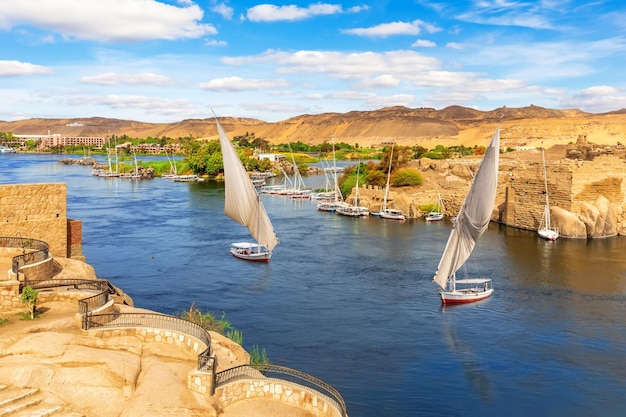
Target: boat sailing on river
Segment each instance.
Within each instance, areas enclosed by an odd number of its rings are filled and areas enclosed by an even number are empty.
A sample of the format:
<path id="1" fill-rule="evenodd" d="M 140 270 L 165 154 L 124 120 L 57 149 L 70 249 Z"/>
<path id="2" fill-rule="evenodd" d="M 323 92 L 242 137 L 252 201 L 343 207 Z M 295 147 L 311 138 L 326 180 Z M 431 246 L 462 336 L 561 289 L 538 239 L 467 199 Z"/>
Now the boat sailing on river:
<path id="1" fill-rule="evenodd" d="M 247 227 L 255 242 L 240 242 L 232 243 L 229 253 L 240 259 L 251 261 L 269 262 L 274 247 L 279 243 L 268 215 L 263 205 L 260 194 L 258 193 L 233 146 L 216 117 L 215 117 L 223 159 L 225 188 L 225 198 L 224 213 L 237 223 Z"/>
<path id="2" fill-rule="evenodd" d="M 457 217 L 443 253 L 433 280 L 439 285 L 438 292 L 443 303 L 464 303 L 477 301 L 488 297 L 493 293 L 492 280 L 487 278 L 456 279 L 456 273 L 463 265 L 471 254 L 479 237 L 484 233 L 490 222 L 492 213 L 495 203 L 498 181 L 500 131 L 499 127 L 495 133 L 472 182 Z"/>

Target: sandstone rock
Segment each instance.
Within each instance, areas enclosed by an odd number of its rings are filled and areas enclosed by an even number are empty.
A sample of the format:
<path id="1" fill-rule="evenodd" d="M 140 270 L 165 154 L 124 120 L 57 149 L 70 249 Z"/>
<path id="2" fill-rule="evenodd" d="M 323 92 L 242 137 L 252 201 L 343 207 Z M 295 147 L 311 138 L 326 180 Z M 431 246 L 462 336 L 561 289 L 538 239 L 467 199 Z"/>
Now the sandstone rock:
<path id="1" fill-rule="evenodd" d="M 600 195 L 594 204 L 586 202 L 581 203 L 581 212 L 580 217 L 586 227 L 588 237 L 599 238 L 613 236 L 617 235 L 617 217 L 615 212 L 608 199 Z"/>
<path id="2" fill-rule="evenodd" d="M 561 208 L 552 206 L 550 211 L 552 224 L 553 226 L 558 228 L 560 237 L 567 238 L 587 238 L 587 229 L 585 224 L 577 215 Z"/>

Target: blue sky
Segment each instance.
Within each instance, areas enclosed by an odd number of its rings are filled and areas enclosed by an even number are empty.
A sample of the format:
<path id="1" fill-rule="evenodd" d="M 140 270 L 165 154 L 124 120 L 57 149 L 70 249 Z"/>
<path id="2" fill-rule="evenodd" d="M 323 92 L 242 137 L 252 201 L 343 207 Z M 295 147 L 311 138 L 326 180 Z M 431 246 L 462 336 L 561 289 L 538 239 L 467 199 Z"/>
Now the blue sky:
<path id="1" fill-rule="evenodd" d="M 594 114 L 626 108 L 626 6 L 623 0 L 590 1 L 568 0 L 521 1 L 493 0 L 460 1 L 384 0 L 328 2 L 293 1 L 133 0 L 0 0 L 0 120 L 11 121 L 36 117 L 49 118 L 106 117 L 166 123 L 187 119 L 212 117 L 211 108 L 220 116 L 247 117 L 273 122 L 304 114 L 372 110 L 392 106 L 444 108 L 453 104 L 484 110 L 533 105 L 558 109 L 577 108 Z"/>

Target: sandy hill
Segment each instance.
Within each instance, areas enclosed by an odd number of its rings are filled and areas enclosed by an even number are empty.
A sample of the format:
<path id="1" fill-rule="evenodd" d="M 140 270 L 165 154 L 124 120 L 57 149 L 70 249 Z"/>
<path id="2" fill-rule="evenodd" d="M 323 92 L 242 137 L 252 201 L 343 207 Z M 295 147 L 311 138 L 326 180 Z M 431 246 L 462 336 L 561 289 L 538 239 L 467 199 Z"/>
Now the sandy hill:
<path id="1" fill-rule="evenodd" d="M 451 106 L 444 109 L 393 107 L 370 111 L 354 111 L 346 113 L 326 113 L 314 115 L 302 115 L 274 123 L 270 123 L 255 119 L 228 117 L 220 118 L 223 127 L 231 137 L 252 133 L 273 143 L 282 143 L 298 141 L 313 144 L 330 141 L 333 134 L 336 141 L 367 146 L 390 142 L 411 146 L 418 145 L 431 148 L 438 144 L 448 146 L 461 144 L 469 146 L 486 144 L 498 124 L 502 129 L 502 143 L 504 147 L 536 146 L 575 143 L 579 135 L 586 135 L 590 143 L 613 145 L 619 142 L 626 143 L 626 109 L 600 114 L 586 113 L 577 109 L 555 110 L 532 105 L 524 108 L 512 108 L 504 107 L 488 111 L 481 111 L 460 106 Z M 69 119 L 31 119 L 12 122 L 0 122 L 0 131 L 18 134 L 42 134 L 53 133 L 76 136 L 115 135 L 127 135 L 131 137 L 173 137 L 215 138 L 217 134 L 213 118 L 184 120 L 174 123 L 147 123 L 136 121 L 93 117 Z"/>

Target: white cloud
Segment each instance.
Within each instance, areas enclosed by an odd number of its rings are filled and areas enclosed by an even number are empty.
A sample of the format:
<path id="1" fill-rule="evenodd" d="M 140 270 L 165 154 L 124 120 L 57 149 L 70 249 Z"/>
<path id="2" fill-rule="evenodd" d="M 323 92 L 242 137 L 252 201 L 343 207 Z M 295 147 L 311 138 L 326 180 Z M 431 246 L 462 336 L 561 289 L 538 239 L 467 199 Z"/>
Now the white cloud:
<path id="1" fill-rule="evenodd" d="M 353 85 L 353 87 L 359 90 L 366 89 L 389 88 L 393 87 L 397 87 L 400 83 L 399 79 L 393 75 L 389 74 L 382 74 L 371 79 L 367 79 Z"/>
<path id="2" fill-rule="evenodd" d="M 324 15 L 329 15 L 341 13 L 342 9 L 341 5 L 336 5 L 321 3 L 317 3 L 305 8 L 294 5 L 277 6 L 270 4 L 261 4 L 247 9 L 247 17 L 250 21 L 259 22 L 294 21 L 304 20 L 315 16 Z"/>
<path id="3" fill-rule="evenodd" d="M 364 11 L 369 10 L 369 6 L 365 5 L 358 6 L 354 6 L 344 10 L 340 4 L 315 3 L 305 7 L 300 7 L 296 5 L 287 5 L 279 6 L 271 4 L 260 4 L 247 9 L 246 16 L 248 20 L 256 22 L 294 21 L 299 21 L 319 16 L 332 15 L 346 13 L 352 14 Z M 245 18 L 242 14 L 241 19 Z"/>
<path id="4" fill-rule="evenodd" d="M 389 36 L 400 35 L 418 35 L 420 32 L 420 26 L 423 22 L 416 20 L 412 22 L 399 22 L 385 23 L 366 28 L 343 29 L 339 31 L 342 33 L 367 37 L 380 37 L 384 38 Z"/>
<path id="5" fill-rule="evenodd" d="M 286 81 L 281 79 L 271 80 L 247 79 L 241 79 L 243 78 L 233 76 L 224 78 L 214 79 L 200 84 L 199 87 L 206 90 L 219 91 L 231 91 L 235 92 L 267 89 L 283 87 L 287 87 L 289 85 Z"/>
<path id="6" fill-rule="evenodd" d="M 465 49 L 466 47 L 466 45 L 459 43 L 454 42 L 450 42 L 446 44 L 446 47 L 449 48 L 460 50 Z"/>
<path id="7" fill-rule="evenodd" d="M 428 47 L 428 48 L 432 47 L 436 47 L 436 43 L 432 41 L 428 40 L 426 40 L 418 39 L 418 40 L 414 42 L 411 46 L 412 47 Z"/>
<path id="8" fill-rule="evenodd" d="M 128 74 L 105 73 L 96 75 L 82 77 L 80 81 L 83 83 L 92 84 L 113 86 L 122 84 L 139 85 L 161 85 L 161 86 L 173 84 L 172 80 L 167 77 L 150 73 Z"/>
<path id="9" fill-rule="evenodd" d="M 50 68 L 46 67 L 29 63 L 12 60 L 0 60 L 0 77 L 13 76 L 31 75 L 38 74 L 50 74 L 55 72 Z"/>
<path id="10" fill-rule="evenodd" d="M 104 42 L 135 42 L 154 39 L 171 40 L 189 38 L 197 38 L 207 34 L 217 34 L 216 30 L 213 26 L 199 23 L 203 16 L 203 10 L 195 4 L 184 7 L 178 7 L 153 0 L 78 0 L 22 0 L 14 2 L 0 2 L 0 29 L 9 29 L 19 26 L 32 26 L 45 30 L 58 33 L 63 37 Z"/>
<path id="11" fill-rule="evenodd" d="M 561 105 L 567 108 L 577 108 L 584 109 L 595 112 L 607 112 L 622 108 L 626 108 L 626 90 L 616 88 L 609 86 L 593 86 L 575 93 L 568 97 L 561 98 Z"/>
<path id="12" fill-rule="evenodd" d="M 213 46 L 222 47 L 227 46 L 227 42 L 225 41 L 211 40 L 207 40 L 203 43 L 208 46 Z"/>
<path id="13" fill-rule="evenodd" d="M 332 78 L 347 79 L 364 79 L 383 74 L 393 74 L 397 76 L 406 76 L 421 72 L 439 69 L 441 62 L 435 58 L 429 57 L 410 50 L 391 51 L 382 53 L 369 52 L 355 53 L 346 53 L 330 51 L 314 51 L 306 50 L 293 53 L 277 51 L 267 51 L 260 55 L 235 58 L 225 58 L 224 62 L 231 65 L 252 65 L 262 62 L 272 62 L 279 66 L 274 72 L 281 74 L 317 73 L 324 74 Z"/>
<path id="14" fill-rule="evenodd" d="M 220 15 L 225 19 L 227 20 L 231 20 L 234 12 L 233 8 L 224 3 L 216 3 L 218 4 L 213 4 L 210 8 L 211 11 Z"/>

